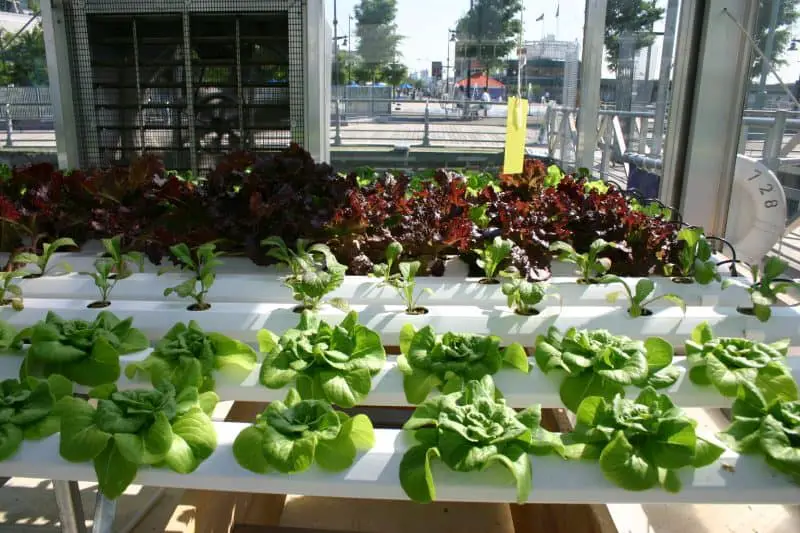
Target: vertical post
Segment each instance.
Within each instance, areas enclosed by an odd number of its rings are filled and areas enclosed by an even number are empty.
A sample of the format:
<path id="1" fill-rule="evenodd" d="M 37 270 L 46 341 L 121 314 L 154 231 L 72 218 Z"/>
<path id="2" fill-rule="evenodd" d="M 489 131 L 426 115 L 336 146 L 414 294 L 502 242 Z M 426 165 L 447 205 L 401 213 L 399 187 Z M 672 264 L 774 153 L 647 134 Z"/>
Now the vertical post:
<path id="1" fill-rule="evenodd" d="M 600 104 L 600 82 L 602 74 L 605 22 L 607 7 L 607 0 L 587 0 L 586 5 L 582 63 L 581 67 L 580 110 L 578 118 L 578 150 L 576 156 L 576 165 L 580 167 L 593 168 L 594 154 L 596 146 L 598 115 Z"/>
<path id="2" fill-rule="evenodd" d="M 64 533 L 86 533 L 85 521 L 79 488 L 77 482 L 71 481 L 53 480 L 54 491 L 58 508 L 61 525 L 61 531 Z"/>
<path id="3" fill-rule="evenodd" d="M 426 99 L 426 102 L 424 116 L 424 130 L 422 142 L 423 147 L 430 147 L 430 127 L 429 103 L 429 99 Z"/>
<path id="4" fill-rule="evenodd" d="M 783 0 L 772 0 L 772 7 L 770 19 L 770 24 L 767 30 L 767 35 L 764 50 L 764 54 L 769 61 L 771 61 L 774 48 L 775 31 L 779 14 L 782 6 Z M 755 109 L 764 109 L 766 97 L 766 81 L 770 70 L 768 60 L 761 59 L 761 71 L 759 85 L 755 100 Z"/>
<path id="5" fill-rule="evenodd" d="M 11 116 L 11 106 L 10 102 L 5 103 L 5 108 L 7 119 L 6 138 L 5 147 L 13 147 L 13 142 L 12 138 L 13 132 L 13 120 Z"/>
<path id="6" fill-rule="evenodd" d="M 654 132 L 652 151 L 654 157 L 660 156 L 663 144 L 666 105 L 671 77 L 672 54 L 674 46 L 679 8 L 679 0 L 668 0 L 664 33 L 662 45 L 662 51 L 655 109 Z"/>
<path id="7" fill-rule="evenodd" d="M 96 501 L 92 532 L 93 533 L 111 533 L 113 532 L 112 528 L 116 511 L 117 504 L 116 500 L 110 500 L 104 496 L 98 490 Z"/>
<path id="8" fill-rule="evenodd" d="M 334 146 L 341 146 L 341 123 L 340 104 L 340 100 L 338 97 L 335 101 L 335 121 L 336 119 L 335 129 Z"/>
<path id="9" fill-rule="evenodd" d="M 778 160 L 780 156 L 781 147 L 783 140 L 787 116 L 786 110 L 777 110 L 775 116 L 775 120 L 770 129 L 763 149 L 763 163 L 772 170 L 777 173 L 778 167 Z"/>

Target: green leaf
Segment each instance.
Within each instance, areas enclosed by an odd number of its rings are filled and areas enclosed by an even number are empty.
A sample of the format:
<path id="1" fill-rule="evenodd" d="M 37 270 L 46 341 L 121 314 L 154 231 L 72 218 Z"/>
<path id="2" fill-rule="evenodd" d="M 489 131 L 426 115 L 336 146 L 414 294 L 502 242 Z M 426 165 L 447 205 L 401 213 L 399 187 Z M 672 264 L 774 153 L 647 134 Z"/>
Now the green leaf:
<path id="1" fill-rule="evenodd" d="M 768 282 L 781 276 L 788 267 L 788 263 L 784 260 L 778 257 L 772 256 L 767 257 L 767 258 L 763 268 L 763 279 Z"/>
<path id="2" fill-rule="evenodd" d="M 529 456 L 521 446 L 510 445 L 506 448 L 503 454 L 498 454 L 491 456 L 488 460 L 487 464 L 498 463 L 504 466 L 512 475 L 515 481 L 517 497 L 517 503 L 523 503 L 527 501 L 532 485 L 532 476 Z"/>
<path id="3" fill-rule="evenodd" d="M 94 458 L 94 466 L 98 481 L 99 489 L 105 497 L 112 500 L 117 499 L 134 480 L 137 474 L 138 468 L 137 464 L 126 459 L 115 444 L 111 439 L 101 453 Z"/>
<path id="4" fill-rule="evenodd" d="M 180 473 L 189 473 L 195 470 L 200 463 L 212 454 L 217 444 L 216 432 L 210 418 L 198 406 L 185 414 L 176 418 L 172 425 L 173 439 L 170 449 L 165 458 L 165 464 L 174 471 Z"/>
<path id="5" fill-rule="evenodd" d="M 691 382 L 697 385 L 702 386 L 710 386 L 712 383 L 709 377 L 706 365 L 698 365 L 690 368 L 689 373 L 689 378 Z"/>
<path id="6" fill-rule="evenodd" d="M 174 436 L 170 423 L 163 411 L 155 412 L 155 418 L 153 423 L 146 431 L 143 438 L 144 447 L 147 453 L 154 458 L 161 458 L 167 454 L 172 444 Z"/>
<path id="7" fill-rule="evenodd" d="M 73 385 L 71 381 L 61 375 L 53 374 L 48 376 L 47 380 L 49 387 L 55 401 L 57 401 L 66 396 L 71 396 L 73 392 Z"/>
<path id="8" fill-rule="evenodd" d="M 734 372 L 732 371 L 714 355 L 709 354 L 705 359 L 707 376 L 711 382 L 719 391 L 723 395 L 729 397 L 735 397 L 738 389 L 739 380 Z"/>
<path id="9" fill-rule="evenodd" d="M 429 396 L 430 392 L 441 384 L 440 380 L 433 374 L 428 373 L 423 370 L 413 370 L 411 374 L 407 374 L 403 376 L 403 387 L 407 401 L 412 404 L 420 404 Z"/>
<path id="10" fill-rule="evenodd" d="M 250 426 L 241 431 L 236 438 L 233 444 L 232 450 L 235 458 L 239 465 L 255 473 L 264 474 L 269 471 L 269 464 L 263 453 L 264 441 L 264 436 L 262 431 L 254 426 Z"/>
<path id="11" fill-rule="evenodd" d="M 316 444 L 314 436 L 292 439 L 288 438 L 271 427 L 267 427 L 264 434 L 263 453 L 270 466 L 283 473 L 298 473 L 304 471 L 310 467 L 314 460 L 314 455 Z"/>
<path id="12" fill-rule="evenodd" d="M 712 330 L 708 322 L 703 322 L 694 328 L 691 335 L 691 340 L 698 344 L 701 345 L 711 341 L 714 337 Z"/>
<path id="13" fill-rule="evenodd" d="M 111 438 L 111 434 L 102 431 L 94 423 L 95 409 L 84 400 L 70 397 L 64 397 L 58 402 L 57 411 L 61 419 L 60 454 L 64 459 L 74 462 L 85 462 L 93 459 L 103 451 Z"/>
<path id="14" fill-rule="evenodd" d="M 763 395 L 768 404 L 775 402 L 785 402 L 798 400 L 798 386 L 793 377 L 789 369 L 783 364 L 779 362 L 771 362 L 759 370 L 754 383 L 759 390 Z"/>
<path id="15" fill-rule="evenodd" d="M 678 493 L 681 489 L 682 483 L 678 474 L 677 470 L 666 470 L 661 484 L 665 491 L 672 493 Z"/>
<path id="16" fill-rule="evenodd" d="M 279 389 L 284 387 L 295 380 L 298 373 L 294 370 L 286 368 L 286 369 L 277 368 L 273 365 L 274 359 L 265 359 L 261 367 L 260 376 L 260 382 L 269 389 Z"/>
<path id="17" fill-rule="evenodd" d="M 423 446 L 415 446 L 406 451 L 400 463 L 399 469 L 401 486 L 411 500 L 420 503 L 429 503 L 434 500 L 436 494 L 431 469 L 431 460 L 440 456 L 437 448 L 427 448 Z"/>
<path id="18" fill-rule="evenodd" d="M 676 469 L 691 465 L 695 455 L 696 439 L 693 425 L 687 420 L 666 419 L 662 421 L 655 438 L 649 439 L 644 448 L 645 454 L 653 460 L 656 466 L 671 469 Z"/>
<path id="19" fill-rule="evenodd" d="M 69 379 L 79 384 L 92 387 L 114 382 L 120 377 L 121 369 L 119 359 L 119 352 L 107 341 L 103 338 L 98 338 L 94 343 L 88 358 L 83 359 L 72 364 L 63 366 L 63 374 Z"/>
<path id="20" fill-rule="evenodd" d="M 616 485 L 630 491 L 642 491 L 653 487 L 659 483 L 658 469 L 652 464 L 648 463 L 646 459 L 637 453 L 625 437 L 623 432 L 619 431 L 607 446 L 603 449 L 599 460 L 600 468 L 607 479 Z"/>
<path id="21" fill-rule="evenodd" d="M 771 315 L 771 307 L 767 305 L 754 304 L 753 311 L 757 319 L 762 322 L 766 322 L 770 319 Z"/>
<path id="22" fill-rule="evenodd" d="M 635 288 L 634 301 L 641 303 L 655 290 L 655 283 L 651 279 L 647 278 L 641 278 L 637 283 Z"/>
<path id="23" fill-rule="evenodd" d="M 339 373 L 335 371 L 320 371 L 319 377 L 323 391 L 326 397 L 331 403 L 346 408 L 354 407 L 367 396 L 371 388 L 371 377 L 369 371 L 365 369 L 358 369 L 345 373 Z"/>
<path id="24" fill-rule="evenodd" d="M 56 415 L 49 415 L 31 424 L 26 425 L 23 430 L 24 439 L 29 440 L 40 440 L 59 432 L 61 425 L 61 419 Z"/>
<path id="25" fill-rule="evenodd" d="M 257 334 L 257 338 L 259 345 L 259 352 L 266 354 L 270 354 L 275 350 L 278 345 L 279 337 L 273 333 L 265 329 L 260 329 Z"/>
<path id="26" fill-rule="evenodd" d="M 0 461 L 3 461 L 14 455 L 23 441 L 23 434 L 22 430 L 13 424 L 6 423 L 4 424 L 0 424 Z"/>
<path id="27" fill-rule="evenodd" d="M 317 464 L 324 470 L 335 472 L 343 471 L 350 467 L 354 462 L 356 455 L 356 447 L 349 435 L 342 431 L 340 431 L 336 438 L 332 440 L 319 439 L 314 453 Z"/>
<path id="28" fill-rule="evenodd" d="M 695 454 L 692 464 L 692 467 L 699 468 L 711 465 L 721 456 L 724 451 L 724 448 L 708 440 L 698 436 L 696 439 Z"/>
<path id="29" fill-rule="evenodd" d="M 139 435 L 127 433 L 114 433 L 112 441 L 117 449 L 118 453 L 123 456 L 126 460 L 136 464 L 134 465 L 142 464 L 145 452 L 144 441 Z"/>
<path id="30" fill-rule="evenodd" d="M 518 343 L 512 343 L 503 350 L 503 359 L 506 364 L 511 367 L 526 373 L 530 370 L 526 350 Z"/>
<path id="31" fill-rule="evenodd" d="M 564 405 L 571 411 L 576 412 L 582 401 L 586 398 L 593 396 L 598 396 L 609 400 L 617 394 L 623 393 L 624 389 L 619 383 L 611 381 L 591 372 L 585 372 L 575 376 L 569 376 L 565 378 L 560 387 L 560 397 Z"/>
<path id="32" fill-rule="evenodd" d="M 399 347 L 402 354 L 407 355 L 411 346 L 412 341 L 416 333 L 415 327 L 411 324 L 407 323 L 401 328 L 399 338 Z"/>
<path id="33" fill-rule="evenodd" d="M 367 450 L 373 448 L 375 441 L 375 435 L 372 423 L 368 416 L 362 414 L 358 414 L 345 421 L 342 426 L 342 432 L 349 435 L 356 449 L 361 450 Z"/>
<path id="34" fill-rule="evenodd" d="M 646 385 L 657 389 L 661 389 L 669 387 L 676 383 L 681 375 L 680 369 L 675 366 L 669 366 L 664 368 L 649 376 L 647 380 Z"/>
<path id="35" fill-rule="evenodd" d="M 650 373 L 656 372 L 668 366 L 672 363 L 674 351 L 672 345 L 664 339 L 659 337 L 650 337 L 645 340 L 646 357 Z"/>

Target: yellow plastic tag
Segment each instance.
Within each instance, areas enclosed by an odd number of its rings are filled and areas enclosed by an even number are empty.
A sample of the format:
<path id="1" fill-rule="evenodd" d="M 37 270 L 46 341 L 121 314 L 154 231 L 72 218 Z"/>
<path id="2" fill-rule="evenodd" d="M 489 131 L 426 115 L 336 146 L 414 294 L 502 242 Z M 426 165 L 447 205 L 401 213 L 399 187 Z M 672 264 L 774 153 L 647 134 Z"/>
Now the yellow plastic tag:
<path id="1" fill-rule="evenodd" d="M 505 141 L 505 154 L 503 168 L 503 173 L 508 174 L 517 174 L 522 172 L 524 159 L 527 129 L 527 123 L 529 104 L 527 100 L 514 97 L 510 97 L 508 102 L 507 111 L 507 121 Z"/>

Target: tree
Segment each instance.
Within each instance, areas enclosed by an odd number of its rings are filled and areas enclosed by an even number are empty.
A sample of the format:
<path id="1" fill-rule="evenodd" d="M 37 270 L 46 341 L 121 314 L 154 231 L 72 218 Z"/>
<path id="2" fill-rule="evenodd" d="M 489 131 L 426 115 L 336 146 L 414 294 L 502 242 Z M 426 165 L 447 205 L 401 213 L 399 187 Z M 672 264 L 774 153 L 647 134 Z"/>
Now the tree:
<path id="1" fill-rule="evenodd" d="M 792 39 L 792 27 L 800 16 L 799 0 L 782 0 L 777 19 L 777 23 L 774 34 L 774 42 L 770 60 L 776 70 L 788 63 L 783 57 Z M 757 24 L 753 37 L 762 51 L 766 53 L 767 36 L 769 32 L 773 5 L 774 0 L 759 0 L 759 8 Z M 762 59 L 754 50 L 752 54 L 751 78 L 756 78 L 760 76 L 762 65 Z"/>
<path id="2" fill-rule="evenodd" d="M 18 35 L 14 39 L 15 33 L 0 31 L 0 86 L 6 86 L 12 84 L 19 86 L 47 86 L 48 80 L 43 31 L 40 24 L 36 23 L 33 28 Z"/>
<path id="3" fill-rule="evenodd" d="M 651 31 L 652 26 L 664 16 L 664 9 L 658 6 L 655 0 L 608 0 L 608 5 L 606 13 L 604 41 L 609 69 L 616 73 L 619 61 L 621 37 L 627 33 L 632 34 L 634 51 L 650 46 L 654 42 L 655 38 Z"/>
<path id="4" fill-rule="evenodd" d="M 392 87 L 393 93 L 396 89 L 396 87 L 402 84 L 408 77 L 408 68 L 404 65 L 396 62 L 392 62 L 384 67 L 381 72 L 381 79 L 386 83 Z"/>
<path id="5" fill-rule="evenodd" d="M 488 74 L 501 67 L 505 59 L 516 47 L 521 29 L 519 15 L 522 9 L 522 0 L 474 0 L 471 4 L 471 9 L 457 21 L 456 31 L 458 39 L 462 44 L 458 48 L 464 59 L 477 59 L 487 77 L 486 82 L 488 87 Z"/>
<path id="6" fill-rule="evenodd" d="M 359 39 L 357 50 L 365 70 L 371 71 L 373 80 L 379 71 L 395 59 L 397 55 L 397 48 L 402 37 L 396 34 L 397 27 L 394 21 L 397 13 L 397 0 L 360 0 L 359 4 L 355 7 L 356 33 Z"/>

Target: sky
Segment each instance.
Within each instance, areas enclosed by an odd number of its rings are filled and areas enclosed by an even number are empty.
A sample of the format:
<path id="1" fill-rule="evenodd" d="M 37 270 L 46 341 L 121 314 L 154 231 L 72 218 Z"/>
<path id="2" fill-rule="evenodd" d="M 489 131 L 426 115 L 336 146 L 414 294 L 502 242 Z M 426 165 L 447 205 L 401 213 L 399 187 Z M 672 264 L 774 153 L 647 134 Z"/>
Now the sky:
<path id="1" fill-rule="evenodd" d="M 447 62 L 448 28 L 454 28 L 457 20 L 469 9 L 469 0 L 398 0 L 398 11 L 396 21 L 399 33 L 405 37 L 400 44 L 401 60 L 411 71 L 430 70 L 432 61 Z M 523 0 L 525 41 L 538 40 L 551 33 L 559 40 L 582 42 L 586 0 Z M 326 0 L 328 21 L 332 24 L 334 1 L 337 5 L 338 35 L 346 35 L 348 31 L 348 16 L 353 14 L 354 7 L 360 0 Z M 784 82 L 791 85 L 800 77 L 800 48 L 797 52 L 788 51 L 785 56 L 788 65 L 778 70 Z M 651 69 L 652 76 L 657 77 L 660 54 L 659 42 L 653 47 Z M 663 21 L 654 28 L 657 32 L 663 29 Z M 667 0 L 658 0 L 658 4 L 665 8 Z M 545 17 L 542 22 L 534 21 L 543 13 Z M 777 83 L 771 74 L 768 79 L 768 83 Z M 355 34 L 355 20 L 351 24 L 351 30 Z M 612 75 L 604 68 L 604 77 Z M 559 17 L 555 18 L 556 10 L 559 5 Z"/>

